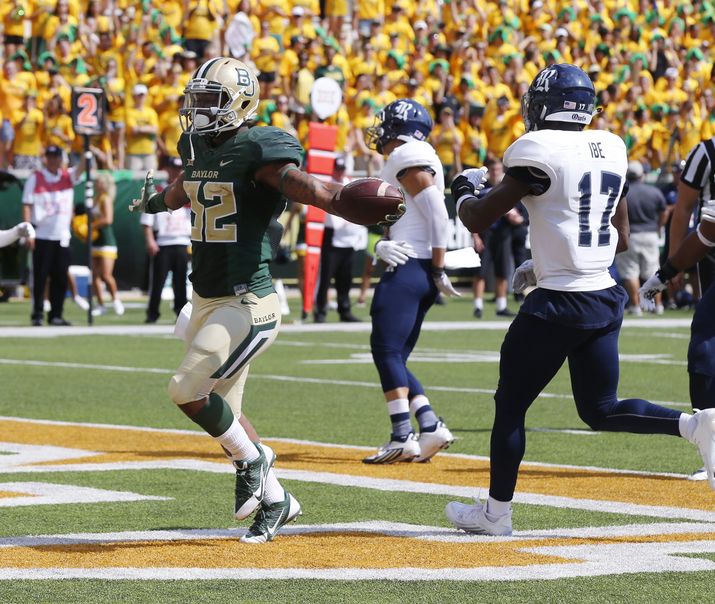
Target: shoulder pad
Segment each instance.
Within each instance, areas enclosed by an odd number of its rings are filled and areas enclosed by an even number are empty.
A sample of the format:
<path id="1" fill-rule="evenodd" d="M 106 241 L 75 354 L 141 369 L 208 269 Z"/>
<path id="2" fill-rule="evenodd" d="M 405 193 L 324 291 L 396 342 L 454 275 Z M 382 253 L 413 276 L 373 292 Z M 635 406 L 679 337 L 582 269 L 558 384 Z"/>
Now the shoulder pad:
<path id="1" fill-rule="evenodd" d="M 251 155 L 256 163 L 269 163 L 284 160 L 301 165 L 304 150 L 297 139 L 286 131 L 275 127 L 269 126 L 265 127 L 254 127 L 237 136 L 237 141 L 249 141 Z"/>
<path id="2" fill-rule="evenodd" d="M 555 177 L 555 173 L 553 169 L 550 165 L 550 153 L 547 141 L 543 140 L 544 136 L 535 136 L 548 133 L 548 131 L 538 131 L 524 134 L 507 148 L 503 158 L 504 168 L 529 167 L 538 168 L 547 174 L 552 181 Z"/>
<path id="3" fill-rule="evenodd" d="M 418 166 L 431 166 L 437 158 L 436 152 L 428 142 L 416 141 L 410 141 L 396 148 L 388 157 L 386 162 L 395 173 L 397 173 L 407 168 Z"/>

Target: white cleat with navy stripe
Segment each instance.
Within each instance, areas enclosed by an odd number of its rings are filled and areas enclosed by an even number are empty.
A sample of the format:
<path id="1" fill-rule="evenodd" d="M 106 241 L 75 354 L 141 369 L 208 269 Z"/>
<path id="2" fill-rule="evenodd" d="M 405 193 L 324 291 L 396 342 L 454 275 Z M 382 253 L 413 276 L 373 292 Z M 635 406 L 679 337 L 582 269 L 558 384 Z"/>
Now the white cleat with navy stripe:
<path id="1" fill-rule="evenodd" d="M 389 464 L 399 462 L 411 462 L 420 455 L 420 446 L 414 433 L 411 433 L 405 437 L 391 440 L 379 448 L 376 454 L 367 457 L 363 459 L 363 463 L 370 464 Z"/>

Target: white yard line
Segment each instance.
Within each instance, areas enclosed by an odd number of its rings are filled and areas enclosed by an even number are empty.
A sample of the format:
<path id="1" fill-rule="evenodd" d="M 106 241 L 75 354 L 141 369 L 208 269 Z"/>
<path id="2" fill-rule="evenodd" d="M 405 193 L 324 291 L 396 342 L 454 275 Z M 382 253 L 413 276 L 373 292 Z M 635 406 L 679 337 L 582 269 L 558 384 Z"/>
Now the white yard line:
<path id="1" fill-rule="evenodd" d="M 146 373 L 168 375 L 173 374 L 174 369 L 150 368 L 141 368 L 137 367 L 63 362 L 0 358 L 0 365 L 19 365 L 43 367 L 55 367 L 75 369 L 87 369 L 133 373 Z M 254 373 L 251 373 L 251 379 L 262 379 L 278 381 L 335 386 L 360 387 L 375 389 L 379 388 L 379 384 L 375 382 L 366 382 L 350 380 L 333 380 L 329 379 Z M 429 385 L 427 390 L 473 394 L 480 394 L 493 395 L 496 391 L 492 389 L 446 386 Z M 572 394 L 564 394 L 542 392 L 538 398 L 573 400 Z M 651 400 L 654 403 L 666 406 L 690 408 L 691 404 L 687 402 Z"/>
<path id="2" fill-rule="evenodd" d="M 109 335 L 145 335 L 152 336 L 173 334 L 173 325 L 118 325 L 114 326 L 31 327 L 0 327 L 0 338 L 43 338 L 63 336 Z M 284 322 L 280 329 L 281 333 L 325 333 L 336 332 L 367 333 L 371 331 L 371 323 L 366 321 L 361 323 L 331 323 L 321 324 L 307 323 L 303 324 Z M 422 331 L 505 331 L 509 325 L 509 321 L 426 321 L 422 327 Z M 692 318 L 674 319 L 630 319 L 626 318 L 623 323 L 623 328 L 648 329 L 689 328 Z"/>
<path id="3" fill-rule="evenodd" d="M 41 425 L 68 426 L 146 432 L 199 436 L 209 438 L 205 432 L 199 430 L 175 429 L 99 423 L 26 418 L 11 416 L 0 416 L 0 421 L 8 421 Z M 616 474 L 628 474 L 644 476 L 683 478 L 687 475 L 674 473 L 658 472 L 650 472 L 635 470 L 609 468 L 596 466 L 580 466 L 569 464 L 557 464 L 545 462 L 532 462 L 524 459 L 522 466 L 544 467 Z M 331 443 L 302 439 L 264 436 L 265 440 L 308 446 L 342 449 L 352 449 L 366 451 L 373 451 L 375 447 L 349 444 Z M 488 461 L 489 457 L 462 453 L 442 452 L 440 455 L 468 460 L 483 461 Z M 181 464 L 182 469 L 188 469 L 183 461 L 175 459 L 172 463 Z M 98 467 L 106 467 L 106 464 L 97 464 Z M 155 463 L 153 462 L 134 462 L 138 463 Z M 195 463 L 194 459 L 186 462 Z"/>
<path id="4" fill-rule="evenodd" d="M 136 373 L 147 373 L 169 375 L 173 373 L 174 369 L 148 368 L 142 368 L 123 366 L 41 361 L 0 358 L 0 365 L 18 365 L 56 367 L 76 369 L 87 369 Z M 318 378 L 252 373 L 251 378 L 256 379 L 335 386 L 374 388 L 379 388 L 377 382 L 366 382 L 350 380 L 334 380 Z M 480 394 L 493 395 L 496 391 L 492 389 L 430 385 L 427 389 L 436 391 L 472 394 Z M 659 401 L 653 400 L 654 403 L 667 406 L 690 408 L 691 404 L 686 402 L 670 401 Z M 572 395 L 542 392 L 538 398 L 546 398 L 572 400 Z"/>

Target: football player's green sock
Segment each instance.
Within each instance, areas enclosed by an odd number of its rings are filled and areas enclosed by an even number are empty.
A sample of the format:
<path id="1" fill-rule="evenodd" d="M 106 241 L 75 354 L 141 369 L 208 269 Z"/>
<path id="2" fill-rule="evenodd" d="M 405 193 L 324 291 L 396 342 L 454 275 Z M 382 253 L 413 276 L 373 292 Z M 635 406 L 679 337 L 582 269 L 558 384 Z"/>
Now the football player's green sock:
<path id="1" fill-rule="evenodd" d="M 220 443 L 223 448 L 235 459 L 245 461 L 253 461 L 259 457 L 258 451 L 241 425 L 236 419 L 230 407 L 222 397 L 215 393 L 211 393 L 206 404 L 192 419 Z"/>

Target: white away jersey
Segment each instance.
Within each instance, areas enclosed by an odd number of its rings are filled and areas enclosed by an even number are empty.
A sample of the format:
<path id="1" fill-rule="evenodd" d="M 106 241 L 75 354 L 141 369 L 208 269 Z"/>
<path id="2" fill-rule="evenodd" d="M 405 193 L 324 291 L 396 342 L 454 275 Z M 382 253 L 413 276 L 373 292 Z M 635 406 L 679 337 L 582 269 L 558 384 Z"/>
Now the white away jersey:
<path id="1" fill-rule="evenodd" d="M 551 182 L 547 191 L 541 195 L 524 197 L 523 201 L 529 213 L 531 247 L 538 287 L 560 291 L 595 291 L 616 285 L 608 270 L 613 261 L 618 240 L 618 233 L 611 223 L 624 186 L 627 166 L 627 153 L 623 139 L 609 132 L 600 130 L 571 131 L 543 130 L 524 134 L 505 151 L 504 162 L 506 168 L 521 167 L 538 168 L 547 174 Z"/>
<path id="2" fill-rule="evenodd" d="M 395 224 L 390 227 L 390 239 L 397 241 L 405 241 L 411 244 L 415 250 L 418 258 L 431 258 L 432 251 L 431 234 L 433 220 L 444 221 L 446 229 L 449 220 L 446 205 L 437 217 L 431 209 L 418 203 L 404 189 L 406 212 Z M 379 177 L 401 189 L 397 174 L 406 168 L 418 166 L 429 166 L 435 171 L 434 183 L 442 194 L 444 191 L 444 178 L 442 165 L 435 151 L 429 143 L 415 140 L 411 140 L 401 145 L 391 152 Z"/>

